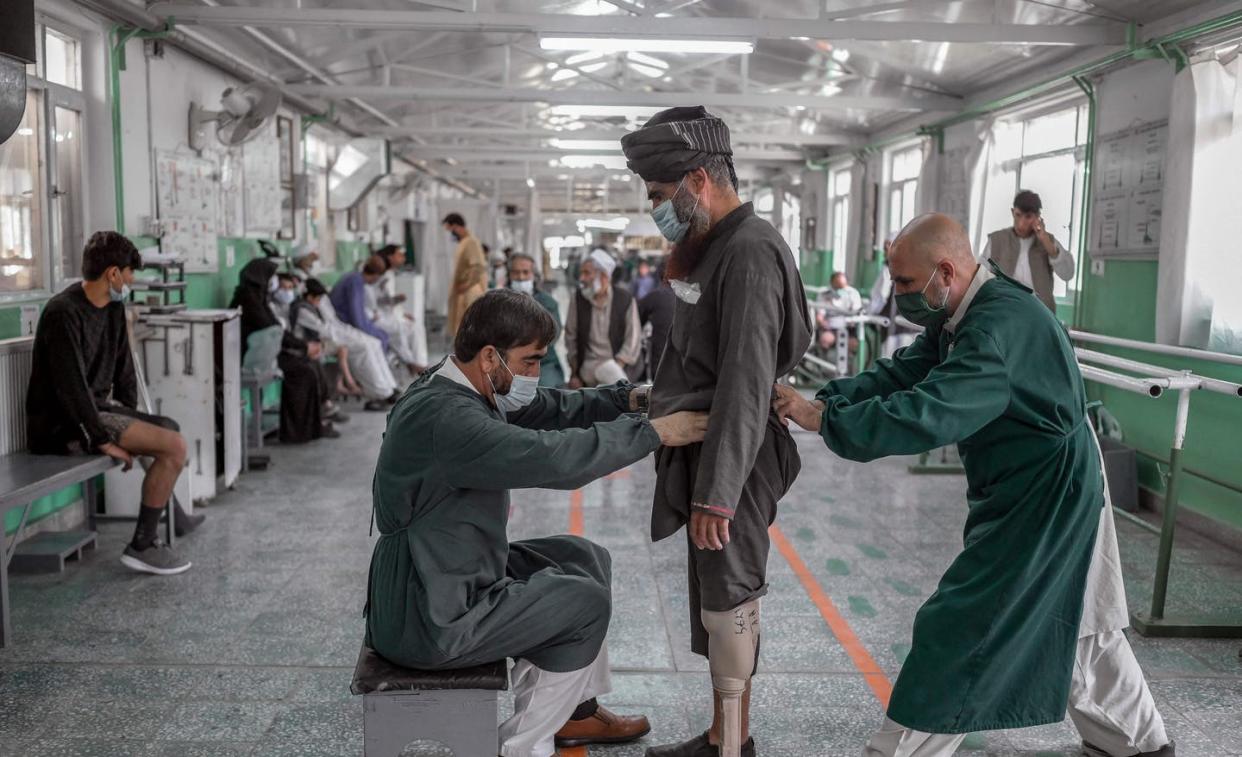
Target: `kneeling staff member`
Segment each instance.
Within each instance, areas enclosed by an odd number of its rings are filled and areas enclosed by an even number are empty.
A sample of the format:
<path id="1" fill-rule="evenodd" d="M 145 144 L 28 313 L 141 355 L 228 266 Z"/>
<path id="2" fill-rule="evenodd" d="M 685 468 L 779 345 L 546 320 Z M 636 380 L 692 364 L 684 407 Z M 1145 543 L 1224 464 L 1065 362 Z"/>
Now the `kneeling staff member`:
<path id="1" fill-rule="evenodd" d="M 1026 727 L 1059 722 L 1068 710 L 1090 757 L 1173 757 L 1174 749 L 1123 630 L 1128 623 L 1114 524 L 1097 443 L 1088 419 L 1082 378 L 1064 328 L 1030 290 L 973 257 L 963 228 L 946 216 L 935 214 L 915 218 L 892 244 L 889 265 L 901 315 L 927 328 L 911 345 L 856 377 L 829 382 L 811 404 L 788 387 L 778 387 L 777 413 L 821 434 L 830 449 L 847 459 L 867 461 L 888 455 L 909 455 L 956 442 L 967 474 L 969 507 L 963 549 L 915 617 L 912 648 L 895 685 L 884 724 L 863 751 L 864 757 L 940 757 L 953 754 L 968 732 Z"/>
<path id="2" fill-rule="evenodd" d="M 646 717 L 619 718 L 594 702 L 610 689 L 605 639 L 611 612 L 610 557 L 605 549 L 577 536 L 557 536 L 510 543 L 507 537 L 510 488 L 574 489 L 646 457 L 662 445 L 682 445 L 701 440 L 706 428 L 706 415 L 686 412 L 651 421 L 637 413 L 645 403 L 645 390 L 624 385 L 570 392 L 538 388 L 541 361 L 557 330 L 552 318 L 536 300 L 512 290 L 494 290 L 468 307 L 454 341 L 455 354 L 421 376 L 391 410 L 373 482 L 373 507 L 381 535 L 373 552 L 366 614 L 368 645 L 394 663 L 420 669 L 454 669 L 512 657 L 515 714 L 500 727 L 500 753 L 506 757 L 547 757 L 555 753 L 554 737 L 563 745 L 634 740 L 649 732 Z"/>

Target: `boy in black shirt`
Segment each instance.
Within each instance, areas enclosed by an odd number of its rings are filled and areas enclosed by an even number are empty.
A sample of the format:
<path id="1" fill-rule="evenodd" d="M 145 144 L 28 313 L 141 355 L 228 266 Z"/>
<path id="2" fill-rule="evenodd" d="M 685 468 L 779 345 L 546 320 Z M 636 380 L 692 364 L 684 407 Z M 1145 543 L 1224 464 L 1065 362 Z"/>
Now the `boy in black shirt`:
<path id="1" fill-rule="evenodd" d="M 136 411 L 138 385 L 128 343 L 124 302 L 135 270 L 143 265 L 134 244 L 117 232 L 97 232 L 88 240 L 83 257 L 83 279 L 48 301 L 38 324 L 27 403 L 29 448 L 35 454 L 105 454 L 123 463 L 127 471 L 137 456 L 153 458 L 142 485 L 142 502 L 134 536 L 121 557 L 122 563 L 133 570 L 171 576 L 191 567 L 158 538 L 158 524 L 187 458 L 186 444 L 173 420 Z M 195 528 L 203 517 L 178 514 L 178 530 Z"/>

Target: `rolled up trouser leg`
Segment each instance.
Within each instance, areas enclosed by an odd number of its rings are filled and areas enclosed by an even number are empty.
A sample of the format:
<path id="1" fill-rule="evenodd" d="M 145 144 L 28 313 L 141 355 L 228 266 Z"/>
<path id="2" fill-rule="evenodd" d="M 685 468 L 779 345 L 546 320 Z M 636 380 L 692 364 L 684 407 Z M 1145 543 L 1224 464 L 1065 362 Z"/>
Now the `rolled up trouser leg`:
<path id="1" fill-rule="evenodd" d="M 719 612 L 703 610 L 701 614 L 703 624 L 708 633 L 708 652 L 709 666 L 714 690 L 720 697 L 722 710 L 721 737 L 721 757 L 740 757 L 743 738 L 741 731 L 741 706 L 747 684 L 754 671 L 760 633 L 760 602 L 756 598 L 729 611 Z"/>

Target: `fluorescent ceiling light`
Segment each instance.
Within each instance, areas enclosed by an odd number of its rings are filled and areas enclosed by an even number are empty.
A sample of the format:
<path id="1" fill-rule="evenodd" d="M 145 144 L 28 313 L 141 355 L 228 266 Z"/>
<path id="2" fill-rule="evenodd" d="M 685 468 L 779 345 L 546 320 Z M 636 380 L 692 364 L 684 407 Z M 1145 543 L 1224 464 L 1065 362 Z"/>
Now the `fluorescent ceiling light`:
<path id="1" fill-rule="evenodd" d="M 564 63 L 575 66 L 602 58 L 605 53 L 596 51 L 589 51 L 569 57 Z"/>
<path id="2" fill-rule="evenodd" d="M 534 178 L 529 177 L 525 179 L 526 185 L 530 188 L 535 189 L 536 183 Z"/>
<path id="3" fill-rule="evenodd" d="M 548 111 L 553 116 L 567 116 L 576 118 L 585 117 L 620 117 L 637 119 L 651 117 L 661 109 L 657 107 L 606 105 L 554 105 Z"/>
<path id="4" fill-rule="evenodd" d="M 629 61 L 646 65 L 654 68 L 667 69 L 669 65 L 666 61 L 639 52 L 629 51 L 626 56 Z"/>
<path id="5" fill-rule="evenodd" d="M 567 68 L 563 68 L 556 71 L 551 77 L 551 81 L 556 82 L 563 81 L 578 77 L 579 73 L 575 70 Z"/>
<path id="6" fill-rule="evenodd" d="M 544 37 L 539 40 L 543 50 L 579 50 L 612 53 L 636 51 L 637 52 L 729 54 L 752 54 L 754 49 L 754 43 L 750 41 L 733 40 L 630 38 L 604 37 Z"/>
<path id="7" fill-rule="evenodd" d="M 607 169 L 618 170 L 627 170 L 626 160 L 623 155 L 610 155 L 570 154 L 560 158 L 560 165 L 565 167 L 578 168 L 585 168 L 599 166 Z"/>
<path id="8" fill-rule="evenodd" d="M 587 151 L 606 151 L 617 152 L 621 150 L 619 140 L 600 140 L 554 138 L 550 140 L 552 146 L 561 149 Z"/>
<path id="9" fill-rule="evenodd" d="M 583 232 L 589 229 L 595 229 L 605 231 L 614 231 L 619 232 L 624 230 L 630 224 L 630 219 L 624 217 L 611 220 L 597 219 L 588 219 L 576 222 L 579 232 Z"/>
<path id="10" fill-rule="evenodd" d="M 664 76 L 664 70 L 657 68 L 633 62 L 629 62 L 628 64 L 631 69 L 650 78 L 658 78 Z"/>
<path id="11" fill-rule="evenodd" d="M 598 62 L 592 63 L 580 66 L 580 71 L 587 73 L 593 73 L 602 69 L 608 65 L 608 61 L 600 61 Z"/>

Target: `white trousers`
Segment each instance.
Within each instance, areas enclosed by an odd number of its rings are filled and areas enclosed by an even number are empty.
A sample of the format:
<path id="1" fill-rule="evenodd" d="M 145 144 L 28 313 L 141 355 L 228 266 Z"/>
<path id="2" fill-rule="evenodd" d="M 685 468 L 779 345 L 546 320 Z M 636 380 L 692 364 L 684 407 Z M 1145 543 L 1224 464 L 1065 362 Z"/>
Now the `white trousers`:
<path id="1" fill-rule="evenodd" d="M 413 364 L 422 365 L 427 363 L 425 335 L 421 341 L 422 349 L 420 354 L 417 332 L 421 329 L 421 323 L 406 318 L 400 310 L 382 310 L 374 323 L 389 335 L 389 346 L 401 361 L 407 365 Z"/>
<path id="2" fill-rule="evenodd" d="M 589 386 L 604 386 L 628 379 L 623 367 L 615 360 L 607 360 L 600 362 L 586 361 L 579 372 L 585 384 Z"/>
<path id="3" fill-rule="evenodd" d="M 611 686 L 606 644 L 592 664 L 580 670 L 568 672 L 552 672 L 543 670 L 525 660 L 516 660 L 511 676 L 514 698 L 514 715 L 499 726 L 500 754 L 504 757 L 550 757 L 556 753 L 554 735 L 564 726 L 579 704 L 610 692 Z"/>
<path id="4" fill-rule="evenodd" d="M 346 345 L 348 352 L 348 361 L 352 374 L 368 399 L 388 399 L 398 388 L 397 381 L 386 359 L 382 343 L 376 338 L 363 333 L 362 338 Z"/>
<path id="5" fill-rule="evenodd" d="M 1078 642 L 1068 707 L 1068 713 L 1083 740 L 1115 757 L 1127 757 L 1157 750 L 1169 743 L 1162 719 L 1123 631 L 1115 630 L 1083 637 Z M 906 728 L 885 717 L 884 723 L 862 752 L 863 757 L 945 757 L 954 754 L 966 734 L 931 734 Z"/>

